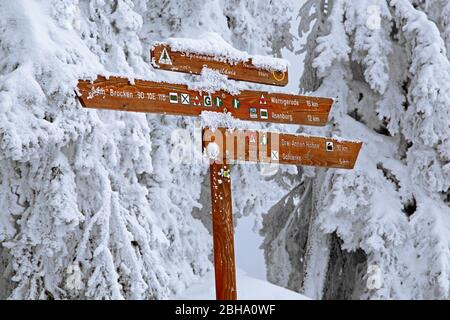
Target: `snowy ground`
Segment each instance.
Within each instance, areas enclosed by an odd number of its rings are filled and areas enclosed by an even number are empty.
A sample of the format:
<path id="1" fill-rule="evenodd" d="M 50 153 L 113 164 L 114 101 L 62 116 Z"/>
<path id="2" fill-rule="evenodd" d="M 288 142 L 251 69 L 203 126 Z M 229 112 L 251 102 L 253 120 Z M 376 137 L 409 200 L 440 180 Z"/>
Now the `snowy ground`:
<path id="1" fill-rule="evenodd" d="M 308 300 L 309 298 L 295 292 L 274 285 L 268 282 L 253 278 L 249 276 L 242 270 L 238 269 L 237 272 L 237 277 L 238 299 L 243 300 Z M 179 300 L 211 300 L 215 299 L 214 276 L 213 272 L 210 272 L 204 277 L 202 281 L 192 286 L 179 295 L 173 296 L 172 299 Z"/>

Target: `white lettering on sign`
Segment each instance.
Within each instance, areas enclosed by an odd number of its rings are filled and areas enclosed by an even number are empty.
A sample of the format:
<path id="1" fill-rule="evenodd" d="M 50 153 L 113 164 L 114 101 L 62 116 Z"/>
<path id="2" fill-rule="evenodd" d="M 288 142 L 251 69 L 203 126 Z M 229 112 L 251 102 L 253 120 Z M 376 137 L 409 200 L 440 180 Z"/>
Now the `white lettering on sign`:
<path id="1" fill-rule="evenodd" d="M 147 93 L 146 95 L 148 100 L 156 100 L 156 94 L 154 93 Z"/>
<path id="2" fill-rule="evenodd" d="M 258 76 L 266 78 L 269 78 L 269 73 L 267 72 L 263 72 L 265 71 L 258 70 Z"/>
<path id="3" fill-rule="evenodd" d="M 291 145 L 290 142 L 291 141 L 287 141 L 283 139 L 281 139 L 281 145 L 287 147 L 289 147 Z"/>
<path id="4" fill-rule="evenodd" d="M 287 120 L 291 122 L 293 122 L 293 116 L 288 114 L 281 114 L 273 113 L 272 111 L 272 118 L 275 119 L 283 120 Z"/>
<path id="5" fill-rule="evenodd" d="M 344 152 L 346 153 L 350 152 L 350 149 L 346 146 L 339 144 L 338 144 L 334 147 L 336 147 L 336 151 L 340 152 Z"/>
<path id="6" fill-rule="evenodd" d="M 106 93 L 104 89 L 102 88 L 91 87 L 91 89 L 88 95 L 87 99 L 91 99 L 97 96 L 105 96 Z"/>
<path id="7" fill-rule="evenodd" d="M 308 121 L 311 122 L 320 122 L 320 118 L 317 116 L 308 115 L 307 118 Z"/>
<path id="8" fill-rule="evenodd" d="M 302 161 L 302 157 L 299 155 L 293 155 L 289 153 L 290 154 L 287 154 L 283 153 L 282 155 L 282 159 L 286 161 L 296 161 L 300 162 Z"/>
<path id="9" fill-rule="evenodd" d="M 306 102 L 308 107 L 315 107 L 315 108 L 319 107 L 319 106 L 318 102 L 314 102 L 314 101 L 307 100 Z"/>
<path id="10" fill-rule="evenodd" d="M 136 95 L 138 99 L 145 99 L 145 93 L 141 92 L 136 92 Z"/>
<path id="11" fill-rule="evenodd" d="M 271 100 L 272 104 L 277 104 L 287 106 L 299 106 L 300 104 L 298 100 L 287 99 L 283 99 L 274 97 L 271 97 Z"/>
<path id="12" fill-rule="evenodd" d="M 218 69 L 214 68 L 210 68 L 213 70 L 225 75 L 232 76 L 236 76 L 236 71 L 234 70 L 232 70 L 225 68 Z M 204 65 L 204 67 L 209 67 L 206 65 Z"/>
<path id="13" fill-rule="evenodd" d="M 133 93 L 125 91 L 117 91 L 113 89 L 110 89 L 109 91 L 109 95 L 113 97 L 128 98 L 134 98 Z"/>
<path id="14" fill-rule="evenodd" d="M 292 143 L 292 147 L 303 148 L 305 148 L 305 143 L 303 142 L 301 142 L 293 140 Z"/>
<path id="15" fill-rule="evenodd" d="M 310 142 L 306 142 L 306 147 L 310 149 L 320 149 L 320 145 L 316 143 Z"/>
<path id="16" fill-rule="evenodd" d="M 134 93 L 129 91 L 123 90 L 119 90 L 109 89 L 108 91 L 102 88 L 100 88 L 92 87 L 87 98 L 87 99 L 91 99 L 97 96 L 106 96 L 107 94 L 112 97 L 124 98 L 129 99 L 138 99 L 145 100 L 143 99 L 152 100 L 156 100 L 156 97 L 157 98 L 155 93 L 147 93 L 139 91 Z"/>
<path id="17" fill-rule="evenodd" d="M 312 142 L 305 142 L 293 140 L 287 140 L 281 139 L 281 146 L 287 147 L 300 148 L 316 149 L 320 149 L 320 144 L 319 144 Z"/>

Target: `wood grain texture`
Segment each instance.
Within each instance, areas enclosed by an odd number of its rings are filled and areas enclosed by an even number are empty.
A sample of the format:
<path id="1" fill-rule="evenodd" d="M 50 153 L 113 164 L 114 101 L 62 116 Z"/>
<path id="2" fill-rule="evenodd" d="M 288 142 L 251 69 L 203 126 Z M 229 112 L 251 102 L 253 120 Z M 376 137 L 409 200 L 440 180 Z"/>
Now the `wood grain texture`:
<path id="1" fill-rule="evenodd" d="M 234 233 L 232 215 L 232 207 L 231 184 L 230 178 L 227 173 L 231 170 L 230 166 L 226 164 L 220 164 L 213 162 L 210 166 L 211 197 L 212 203 L 212 219 L 213 231 L 214 253 L 215 277 L 216 300 L 237 300 L 236 275 L 234 245 Z"/>
<path id="2" fill-rule="evenodd" d="M 156 113 L 172 115 L 199 116 L 202 111 L 230 112 L 232 116 L 242 120 L 316 126 L 323 126 L 327 123 L 330 110 L 334 99 L 275 93 L 271 93 L 263 91 L 243 91 L 236 97 L 222 90 L 211 95 L 188 89 L 186 85 L 139 80 L 135 80 L 134 84 L 130 83 L 127 78 L 115 77 L 107 78 L 100 76 L 95 81 L 79 80 L 77 88 L 77 95 L 83 106 L 89 108 L 107 109 L 125 111 Z M 188 98 L 189 102 L 182 103 L 182 94 Z M 170 101 L 171 95 L 178 102 Z M 209 101 L 212 105 L 204 106 Z M 200 105 L 195 106 L 197 100 Z"/>
<path id="3" fill-rule="evenodd" d="M 266 132 L 236 130 L 231 131 L 224 128 L 219 128 L 213 131 L 206 128 L 203 129 L 203 148 L 206 148 L 210 142 L 214 142 L 219 145 L 220 153 L 216 160 L 224 163 L 249 161 L 254 162 L 301 165 L 332 168 L 349 169 L 353 169 L 362 146 L 362 142 L 339 140 L 331 138 L 287 134 Z"/>
<path id="4" fill-rule="evenodd" d="M 288 83 L 288 70 L 284 71 L 280 70 L 272 71 L 263 69 L 254 65 L 251 58 L 246 62 L 240 62 L 235 64 L 231 64 L 224 61 L 218 61 L 212 56 L 185 52 L 173 51 L 168 45 L 158 44 L 151 47 L 150 54 L 151 63 L 156 68 L 164 70 L 195 74 L 200 74 L 204 67 L 215 70 L 222 74 L 226 75 L 230 79 L 279 86 L 286 86 Z M 163 63 L 159 62 L 164 49 L 165 49 L 170 58 L 171 64 Z M 225 56 L 222 60 L 226 60 Z"/>

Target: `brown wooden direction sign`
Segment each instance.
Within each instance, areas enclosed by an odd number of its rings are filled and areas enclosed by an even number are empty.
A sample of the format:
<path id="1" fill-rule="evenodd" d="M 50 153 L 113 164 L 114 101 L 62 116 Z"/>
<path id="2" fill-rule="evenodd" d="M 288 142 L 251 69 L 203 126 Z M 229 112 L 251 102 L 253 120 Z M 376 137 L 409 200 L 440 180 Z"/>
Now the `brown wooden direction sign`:
<path id="1" fill-rule="evenodd" d="M 230 112 L 233 117 L 243 120 L 252 121 L 317 126 L 323 126 L 327 123 L 330 110 L 334 100 L 329 98 L 312 97 L 279 93 L 271 93 L 263 91 L 241 91 L 239 95 L 234 96 L 224 91 L 219 91 L 212 94 L 191 90 L 185 85 L 139 80 L 135 80 L 133 84 L 126 78 L 116 77 L 107 78 L 99 76 L 95 81 L 83 80 L 78 81 L 78 96 L 83 106 L 89 108 L 109 109 L 116 110 L 167 114 L 172 115 L 199 116 L 202 111 Z"/>
<path id="2" fill-rule="evenodd" d="M 151 47 L 150 54 L 151 62 L 154 67 L 164 70 L 195 74 L 200 74 L 203 68 L 207 67 L 227 76 L 231 79 L 280 86 L 284 86 L 288 84 L 288 70 L 282 70 L 281 68 L 277 70 L 270 70 L 259 65 L 255 62 L 258 58 L 254 57 L 250 57 L 248 61 L 242 62 L 230 63 L 225 56 L 220 60 L 212 56 L 186 52 L 176 51 L 172 50 L 170 46 L 166 44 L 157 43 Z"/>
<path id="3" fill-rule="evenodd" d="M 210 143 L 214 143 L 218 145 L 218 153 L 214 160 L 219 163 L 228 163 L 244 161 L 283 164 L 300 165 L 346 169 L 353 169 L 361 148 L 363 142 L 355 141 L 347 141 L 338 139 L 321 137 L 289 134 L 259 131 L 245 130 L 231 130 L 223 128 L 219 128 L 215 130 L 203 128 L 203 147 L 207 149 Z"/>

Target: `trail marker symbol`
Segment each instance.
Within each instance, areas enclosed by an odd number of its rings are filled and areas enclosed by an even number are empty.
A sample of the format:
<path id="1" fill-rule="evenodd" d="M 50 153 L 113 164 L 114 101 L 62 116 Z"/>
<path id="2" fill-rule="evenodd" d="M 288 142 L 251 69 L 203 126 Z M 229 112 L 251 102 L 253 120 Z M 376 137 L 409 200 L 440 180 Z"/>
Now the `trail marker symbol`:
<path id="1" fill-rule="evenodd" d="M 214 103 L 217 108 L 219 108 L 223 106 L 223 100 L 219 97 L 217 97 L 214 99 Z"/>
<path id="2" fill-rule="evenodd" d="M 269 118 L 269 114 L 267 109 L 260 109 L 260 115 L 261 119 L 266 120 Z"/>
<path id="3" fill-rule="evenodd" d="M 201 106 L 201 104 L 200 100 L 198 96 L 195 96 L 194 101 L 194 106 Z"/>
<path id="4" fill-rule="evenodd" d="M 176 93 L 171 93 L 173 92 L 169 93 L 169 99 L 170 103 L 174 104 L 178 104 L 178 94 Z"/>
<path id="5" fill-rule="evenodd" d="M 260 104 L 262 105 L 266 105 L 267 103 L 266 99 L 265 99 L 264 95 L 261 95 L 260 100 Z"/>
<path id="6" fill-rule="evenodd" d="M 233 99 L 232 103 L 232 107 L 235 109 L 239 109 L 240 107 L 240 101 L 236 98 L 234 99 Z"/>
<path id="7" fill-rule="evenodd" d="M 271 152 L 271 154 L 272 160 L 277 161 L 279 160 L 279 156 L 278 151 L 274 150 Z"/>
<path id="8" fill-rule="evenodd" d="M 183 92 L 181 95 L 181 104 L 188 105 L 190 104 L 190 98 L 189 94 L 184 94 Z"/>
<path id="9" fill-rule="evenodd" d="M 331 168 L 353 169 L 362 143 L 337 140 L 329 138 L 252 131 L 246 132 L 235 130 L 231 133 L 227 128 L 219 128 L 213 133 L 207 128 L 203 128 L 202 146 L 207 149 L 211 142 L 217 143 L 219 150 L 219 156 L 210 162 L 210 174 L 216 293 L 217 300 L 237 300 L 231 190 L 231 163 L 238 161 L 316 166 Z M 98 76 L 95 81 L 79 80 L 76 94 L 83 107 L 92 108 L 154 113 L 184 116 L 199 116 L 203 110 L 210 110 L 213 105 L 241 120 L 291 124 L 317 126 L 324 126 L 327 122 L 333 99 L 256 91 L 242 91 L 237 97 L 222 91 L 217 92 L 215 98 L 190 89 L 185 85 L 139 80 L 130 83 L 127 78 Z M 288 70 L 265 70 L 254 64 L 252 60 L 234 65 L 227 63 L 227 58 L 217 61 L 210 56 L 198 55 L 191 55 L 185 52 L 176 52 L 164 44 L 155 44 L 151 50 L 152 63 L 154 67 L 166 70 L 196 74 L 200 73 L 204 66 L 226 74 L 232 79 L 282 86 L 288 83 Z M 215 135 L 222 134 L 226 139 L 215 139 Z M 186 108 L 191 102 L 191 96 L 194 108 Z M 237 140 L 237 145 L 229 142 Z"/>
<path id="10" fill-rule="evenodd" d="M 159 64 L 168 65 L 172 65 L 172 61 L 167 51 L 167 48 L 164 48 L 161 53 L 160 56 L 159 61 L 158 59 Z"/>
<path id="11" fill-rule="evenodd" d="M 205 95 L 204 98 L 204 106 L 207 107 L 212 107 L 212 100 L 211 96 L 207 95 Z"/>
<path id="12" fill-rule="evenodd" d="M 326 150 L 328 151 L 332 151 L 334 150 L 334 146 L 333 142 L 328 142 L 327 140 L 326 145 Z"/>

